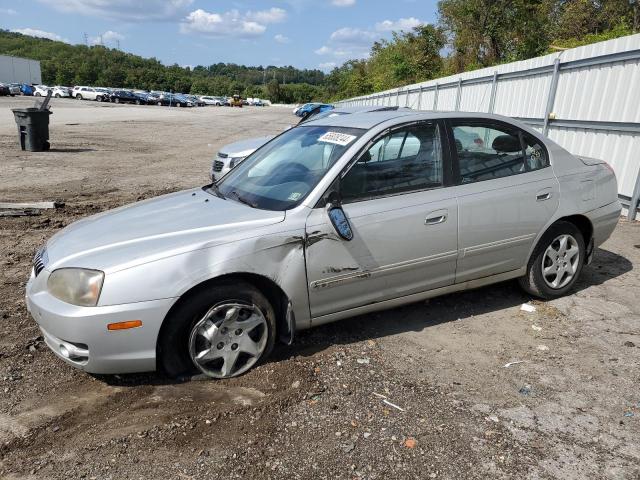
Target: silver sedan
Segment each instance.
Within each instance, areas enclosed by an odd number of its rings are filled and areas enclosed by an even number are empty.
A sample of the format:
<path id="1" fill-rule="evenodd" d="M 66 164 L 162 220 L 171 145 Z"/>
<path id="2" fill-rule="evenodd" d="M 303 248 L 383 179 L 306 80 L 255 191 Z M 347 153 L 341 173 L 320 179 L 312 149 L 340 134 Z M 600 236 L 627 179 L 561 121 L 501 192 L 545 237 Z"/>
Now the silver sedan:
<path id="1" fill-rule="evenodd" d="M 575 157 L 531 128 L 507 118 L 485 114 L 386 111 L 323 118 L 286 131 L 268 143 L 215 184 L 159 197 L 84 219 L 62 230 L 38 251 L 26 292 L 28 309 L 39 324 L 47 344 L 65 362 L 93 373 L 123 373 L 160 369 L 173 377 L 199 371 L 215 379 L 239 375 L 266 359 L 277 340 L 291 344 L 297 332 L 324 323 L 515 278 L 529 294 L 549 300 L 568 293 L 597 248 L 612 234 L 620 213 L 615 175 L 605 161 Z"/>

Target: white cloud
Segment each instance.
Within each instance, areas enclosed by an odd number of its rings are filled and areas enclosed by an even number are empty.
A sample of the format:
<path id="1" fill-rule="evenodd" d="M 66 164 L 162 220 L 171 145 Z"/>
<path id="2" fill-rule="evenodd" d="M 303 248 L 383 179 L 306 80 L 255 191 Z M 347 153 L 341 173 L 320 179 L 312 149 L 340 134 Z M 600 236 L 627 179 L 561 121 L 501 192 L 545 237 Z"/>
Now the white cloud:
<path id="1" fill-rule="evenodd" d="M 273 8 L 267 10 L 254 12 L 249 10 L 245 15 L 247 20 L 254 21 L 261 24 L 279 23 L 285 20 L 287 16 L 286 10 L 279 8 Z"/>
<path id="2" fill-rule="evenodd" d="M 318 66 L 321 70 L 326 71 L 324 72 L 329 71 L 333 69 L 337 66 L 337 63 L 335 62 L 323 62 L 325 63 L 320 63 Z"/>
<path id="3" fill-rule="evenodd" d="M 290 39 L 287 37 L 281 34 L 277 34 L 274 36 L 274 40 L 278 43 L 285 44 L 290 42 Z"/>
<path id="4" fill-rule="evenodd" d="M 333 43 L 345 45 L 369 45 L 374 41 L 379 38 L 379 35 L 371 31 L 354 28 L 345 27 L 335 31 L 330 36 L 329 41 Z"/>
<path id="5" fill-rule="evenodd" d="M 356 1 L 357 0 L 331 0 L 331 4 L 334 6 L 341 7 L 349 7 L 355 5 Z"/>
<path id="6" fill-rule="evenodd" d="M 234 10 L 220 14 L 207 12 L 202 9 L 198 9 L 190 13 L 182 22 L 180 26 L 180 31 L 185 34 L 193 33 L 216 37 L 228 36 L 245 37 L 253 37 L 261 35 L 266 31 L 266 26 L 254 21 L 249 20 L 246 16 L 241 15 L 238 10 Z"/>
<path id="7" fill-rule="evenodd" d="M 0 8 L 0 14 L 5 15 L 11 15 L 9 16 L 17 15 L 17 11 L 13 9 L 9 8 Z"/>
<path id="8" fill-rule="evenodd" d="M 377 23 L 372 27 L 366 29 L 347 27 L 341 28 L 333 32 L 330 36 L 326 44 L 314 51 L 317 55 L 333 57 L 337 60 L 343 61 L 346 59 L 359 59 L 366 58 L 370 55 L 370 50 L 374 42 L 382 38 L 388 37 L 388 32 L 402 30 L 408 31 L 417 26 L 426 23 L 414 17 L 402 18 L 395 21 L 387 20 Z"/>
<path id="9" fill-rule="evenodd" d="M 71 43 L 66 39 L 57 34 L 37 29 L 29 28 L 22 28 L 20 29 L 15 29 L 9 30 L 12 32 L 34 37 L 44 38 L 52 40 L 59 41 L 67 43 Z"/>
<path id="10" fill-rule="evenodd" d="M 192 4 L 194 0 L 68 0 L 39 0 L 40 2 L 48 5 L 55 9 L 60 11 L 104 18 L 109 18 L 130 21 L 157 21 L 175 19 L 179 18 L 186 13 L 186 9 Z"/>
<path id="11" fill-rule="evenodd" d="M 413 17 L 408 18 L 401 18 L 396 21 L 386 20 L 376 23 L 375 27 L 377 31 L 384 32 L 404 30 L 405 31 L 409 31 L 416 27 L 428 23 Z"/>
<path id="12" fill-rule="evenodd" d="M 115 44 L 119 41 L 125 40 L 125 36 L 119 33 L 114 31 L 109 30 L 94 37 L 89 37 L 89 42 L 91 45 L 106 44 Z"/>

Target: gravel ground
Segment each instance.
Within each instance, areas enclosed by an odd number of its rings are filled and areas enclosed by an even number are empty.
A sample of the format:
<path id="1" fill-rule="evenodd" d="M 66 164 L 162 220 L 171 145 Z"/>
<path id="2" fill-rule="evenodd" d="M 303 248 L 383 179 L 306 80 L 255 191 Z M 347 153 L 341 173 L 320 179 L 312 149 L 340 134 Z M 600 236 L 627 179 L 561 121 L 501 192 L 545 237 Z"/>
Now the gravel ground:
<path id="1" fill-rule="evenodd" d="M 0 218 L 0 478 L 66 478 L 107 479 L 181 478 L 393 479 L 419 478 L 640 479 L 640 303 L 640 224 L 621 221 L 611 239 L 600 248 L 571 295 L 552 302 L 533 301 L 510 282 L 331 324 L 300 334 L 293 347 L 277 347 L 272 360 L 238 379 L 174 383 L 156 374 L 91 376 L 67 366 L 48 351 L 23 302 L 24 288 L 34 250 L 57 230 L 82 217 L 140 199 L 205 183 L 212 156 L 221 145 L 249 136 L 276 133 L 294 120 L 289 110 L 275 107 L 261 109 L 129 107 L 54 99 L 51 132 L 52 152 L 31 154 L 19 152 L 10 107 L 27 106 L 32 100 L 0 98 L 0 201 L 64 200 L 66 207 L 33 217 Z M 533 314 L 519 310 L 524 301 L 536 306 Z"/>

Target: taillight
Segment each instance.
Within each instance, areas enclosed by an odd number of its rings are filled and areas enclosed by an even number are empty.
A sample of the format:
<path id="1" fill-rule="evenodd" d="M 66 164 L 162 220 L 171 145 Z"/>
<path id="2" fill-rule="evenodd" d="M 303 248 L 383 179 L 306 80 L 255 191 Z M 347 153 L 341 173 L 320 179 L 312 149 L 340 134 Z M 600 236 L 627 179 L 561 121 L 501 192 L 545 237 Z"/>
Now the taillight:
<path id="1" fill-rule="evenodd" d="M 614 175 L 614 177 L 616 176 L 615 172 L 612 166 L 606 162 L 604 162 L 604 166 Z"/>

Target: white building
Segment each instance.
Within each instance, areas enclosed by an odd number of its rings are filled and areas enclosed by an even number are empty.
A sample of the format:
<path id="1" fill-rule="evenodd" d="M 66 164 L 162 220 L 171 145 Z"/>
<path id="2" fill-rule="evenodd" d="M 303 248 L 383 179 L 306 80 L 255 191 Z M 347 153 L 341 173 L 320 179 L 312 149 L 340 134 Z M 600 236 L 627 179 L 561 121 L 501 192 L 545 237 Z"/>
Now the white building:
<path id="1" fill-rule="evenodd" d="M 17 83 L 38 84 L 42 84 L 40 62 L 36 60 L 0 55 L 0 83 Z"/>

